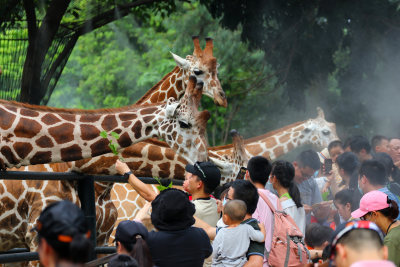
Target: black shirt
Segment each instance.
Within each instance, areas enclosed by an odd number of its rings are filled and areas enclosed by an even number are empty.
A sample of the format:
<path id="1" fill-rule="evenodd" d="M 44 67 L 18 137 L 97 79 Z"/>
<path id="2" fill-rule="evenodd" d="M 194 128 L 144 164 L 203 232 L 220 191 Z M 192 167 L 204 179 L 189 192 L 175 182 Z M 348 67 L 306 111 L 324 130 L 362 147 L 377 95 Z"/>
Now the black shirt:
<path id="1" fill-rule="evenodd" d="M 190 227 L 184 230 L 172 231 L 161 231 L 157 232 L 153 231 L 150 232 L 147 240 L 154 264 L 160 267 L 168 267 L 173 266 L 178 267 L 182 266 L 183 267 L 202 267 L 205 259 L 211 255 L 212 251 L 210 240 L 204 230 L 196 227 Z"/>

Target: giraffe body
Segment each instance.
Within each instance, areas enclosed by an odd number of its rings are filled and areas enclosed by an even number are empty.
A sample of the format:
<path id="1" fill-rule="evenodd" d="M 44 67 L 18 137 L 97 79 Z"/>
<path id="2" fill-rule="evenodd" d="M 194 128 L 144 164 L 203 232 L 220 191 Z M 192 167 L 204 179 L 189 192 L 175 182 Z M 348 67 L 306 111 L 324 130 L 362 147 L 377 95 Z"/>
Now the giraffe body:
<path id="1" fill-rule="evenodd" d="M 34 226 L 42 210 L 51 203 L 67 199 L 80 206 L 80 201 L 77 194 L 76 183 L 72 181 L 40 180 L 0 180 L 0 247 L 0 251 L 5 251 L 17 247 L 24 247 L 29 249 L 34 252 L 37 247 L 36 232 L 30 231 Z M 114 227 L 114 223 L 117 218 L 117 211 L 110 197 L 110 193 L 112 189 L 113 183 L 95 182 L 96 218 L 96 234 L 97 246 L 103 246 L 107 244 L 110 234 Z M 9 170 L 40 172 L 66 172 L 70 170 L 69 163 L 53 163 L 51 164 L 45 164 L 26 166 L 16 169 Z"/>

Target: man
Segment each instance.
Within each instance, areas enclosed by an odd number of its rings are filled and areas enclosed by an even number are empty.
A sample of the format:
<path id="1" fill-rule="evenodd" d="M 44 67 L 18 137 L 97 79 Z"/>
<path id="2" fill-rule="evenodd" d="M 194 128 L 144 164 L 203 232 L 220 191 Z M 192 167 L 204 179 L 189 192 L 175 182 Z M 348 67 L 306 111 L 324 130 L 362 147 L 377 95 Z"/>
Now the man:
<path id="1" fill-rule="evenodd" d="M 195 206 L 196 210 L 195 216 L 199 218 L 207 223 L 211 226 L 215 227 L 219 219 L 219 215 L 217 211 L 217 204 L 215 199 L 210 197 L 210 195 L 220 183 L 221 175 L 219 169 L 211 162 L 196 162 L 194 165 L 188 164 L 186 166 L 185 180 L 183 184 L 183 189 L 187 192 L 192 195 L 192 201 Z"/>
<path id="2" fill-rule="evenodd" d="M 351 152 L 355 153 L 359 159 L 360 162 L 364 162 L 363 161 L 372 159 L 371 150 L 371 146 L 367 138 L 363 136 L 353 136 L 351 143 L 350 141 L 350 146 Z"/>
<path id="3" fill-rule="evenodd" d="M 340 225 L 337 229 L 331 243 L 330 260 L 335 262 L 335 266 L 340 267 L 350 267 L 372 266 L 393 267 L 395 266 L 392 262 L 387 261 L 388 255 L 388 250 L 383 243 L 383 235 L 377 225 L 371 222 L 365 221 L 353 221 Z"/>
<path id="4" fill-rule="evenodd" d="M 226 198 L 228 201 L 234 199 L 238 199 L 243 201 L 246 203 L 247 209 L 246 215 L 242 223 L 251 225 L 254 229 L 259 230 L 258 224 L 257 220 L 252 217 L 252 214 L 256 211 L 259 201 L 259 197 L 257 189 L 250 181 L 244 180 L 237 180 L 232 183 L 227 194 Z M 264 255 L 265 247 L 264 242 L 259 242 L 251 241 L 249 248 L 246 254 L 248 260 L 244 267 L 263 266 Z M 196 218 L 195 226 L 203 228 L 206 232 L 210 239 L 214 239 L 217 233 L 217 228 L 210 226 L 200 219 Z"/>
<path id="5" fill-rule="evenodd" d="M 379 153 L 388 153 L 389 155 L 389 140 L 387 137 L 380 135 L 375 135 L 371 140 L 371 144 L 372 150 L 374 154 Z"/>
<path id="6" fill-rule="evenodd" d="M 388 179 L 384 165 L 380 162 L 376 160 L 365 160 L 361 165 L 359 172 L 359 178 L 358 183 L 361 190 L 363 194 L 365 194 L 371 191 L 376 190 L 380 191 L 386 194 L 391 200 L 396 201 L 399 205 L 400 201 L 397 196 L 392 193 L 386 186 L 388 182 Z M 396 219 L 400 219 L 400 216 Z"/>
<path id="7" fill-rule="evenodd" d="M 302 152 L 297 156 L 296 160 L 292 163 L 295 169 L 295 174 L 294 181 L 297 185 L 301 195 L 302 203 L 307 214 L 307 222 L 310 222 L 310 213 L 312 209 L 311 206 L 318 203 L 323 202 L 322 197 L 316 181 L 312 178 L 315 172 L 320 169 L 320 160 L 318 155 L 315 151 L 311 150 L 307 150 Z M 273 189 L 272 184 L 267 184 L 266 188 L 273 192 L 277 195 L 276 191 Z"/>
<path id="8" fill-rule="evenodd" d="M 211 198 L 210 195 L 220 183 L 221 175 L 219 169 L 211 162 L 197 162 L 193 165 L 187 164 L 185 168 L 185 180 L 182 188 L 192 196 L 192 202 L 195 206 L 196 211 L 194 215 L 204 221 L 211 226 L 215 227 L 219 219 L 219 215 L 217 205 L 215 198 Z M 211 266 L 212 260 L 211 256 L 206 259 L 203 266 L 206 267 Z"/>
<path id="9" fill-rule="evenodd" d="M 389 142 L 389 153 L 387 153 L 391 156 L 394 163 L 397 167 L 400 167 L 400 139 L 398 138 L 391 138 Z"/>

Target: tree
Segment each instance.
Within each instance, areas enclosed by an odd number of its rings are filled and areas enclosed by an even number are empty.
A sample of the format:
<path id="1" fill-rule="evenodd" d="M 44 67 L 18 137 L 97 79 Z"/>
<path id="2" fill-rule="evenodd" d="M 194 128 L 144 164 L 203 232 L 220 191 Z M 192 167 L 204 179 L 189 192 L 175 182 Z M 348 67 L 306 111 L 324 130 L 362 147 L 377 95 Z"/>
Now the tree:
<path id="1" fill-rule="evenodd" d="M 63 107 L 88 108 L 115 107 L 134 103 L 166 74 L 173 69 L 175 63 L 170 54 L 171 51 L 183 57 L 193 52 L 192 35 L 198 35 L 203 38 L 209 36 L 214 38 L 214 54 L 220 64 L 218 71 L 222 86 L 228 97 L 228 108 L 216 107 L 213 101 L 207 97 L 202 97 L 202 108 L 210 111 L 212 115 L 207 128 L 210 145 L 224 144 L 228 141 L 230 129 L 235 128 L 242 130 L 245 135 L 252 136 L 255 132 L 246 127 L 240 119 L 245 114 L 254 112 L 248 103 L 256 104 L 272 91 L 278 91 L 280 86 L 274 76 L 274 72 L 269 65 L 264 62 L 264 53 L 260 50 L 249 51 L 247 43 L 240 41 L 241 29 L 234 31 L 221 28 L 218 21 L 213 19 L 205 7 L 195 3 L 178 3 L 175 12 L 165 19 L 160 14 L 153 14 L 150 19 L 144 21 L 130 16 L 101 28 L 81 38 L 77 44 L 48 105 Z M 260 133 L 272 124 L 265 123 L 256 131 Z"/>
<path id="2" fill-rule="evenodd" d="M 371 134 L 379 128 L 389 129 L 400 132 L 400 125 L 394 115 L 399 111 L 395 108 L 400 100 L 396 91 L 397 75 L 391 70 L 398 67 L 398 46 L 400 35 L 399 0 L 330 1 L 319 1 L 275 0 L 269 1 L 255 0 L 251 1 L 231 0 L 200 0 L 215 18 L 221 18 L 221 24 L 230 29 L 236 29 L 240 24 L 242 28 L 242 40 L 248 40 L 251 46 L 265 50 L 266 60 L 277 70 L 284 70 L 277 72 L 280 83 L 285 83 L 285 93 L 288 97 L 290 106 L 298 110 L 307 109 L 308 97 L 333 112 L 332 119 L 346 128 L 347 134 L 361 131 Z M 396 121 L 395 126 L 388 121 Z M 381 124 L 384 119 L 388 124 Z"/>
<path id="3" fill-rule="evenodd" d="M 114 1 L 94 1 L 48 0 L 42 1 L 25 0 L 21 1 L 5 1 L 0 6 L 0 28 L 5 34 L 10 27 L 27 27 L 28 45 L 22 74 L 19 101 L 37 104 L 46 104 L 75 44 L 79 37 L 117 19 L 133 13 L 143 18 L 148 17 L 151 12 L 160 12 L 166 14 L 174 9 L 175 3 L 171 0 L 142 0 L 132 1 L 126 0 Z"/>

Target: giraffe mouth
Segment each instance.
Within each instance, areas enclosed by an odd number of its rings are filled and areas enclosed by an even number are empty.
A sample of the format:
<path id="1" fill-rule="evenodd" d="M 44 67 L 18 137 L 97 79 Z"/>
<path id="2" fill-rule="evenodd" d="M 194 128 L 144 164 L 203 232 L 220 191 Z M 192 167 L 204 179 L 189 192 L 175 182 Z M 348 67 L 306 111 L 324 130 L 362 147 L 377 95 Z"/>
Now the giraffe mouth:
<path id="1" fill-rule="evenodd" d="M 223 107 L 226 108 L 228 103 L 227 100 L 226 96 L 224 92 L 225 91 L 219 90 L 221 91 L 215 91 L 213 96 L 209 96 L 214 99 L 214 102 L 215 104 Z"/>

